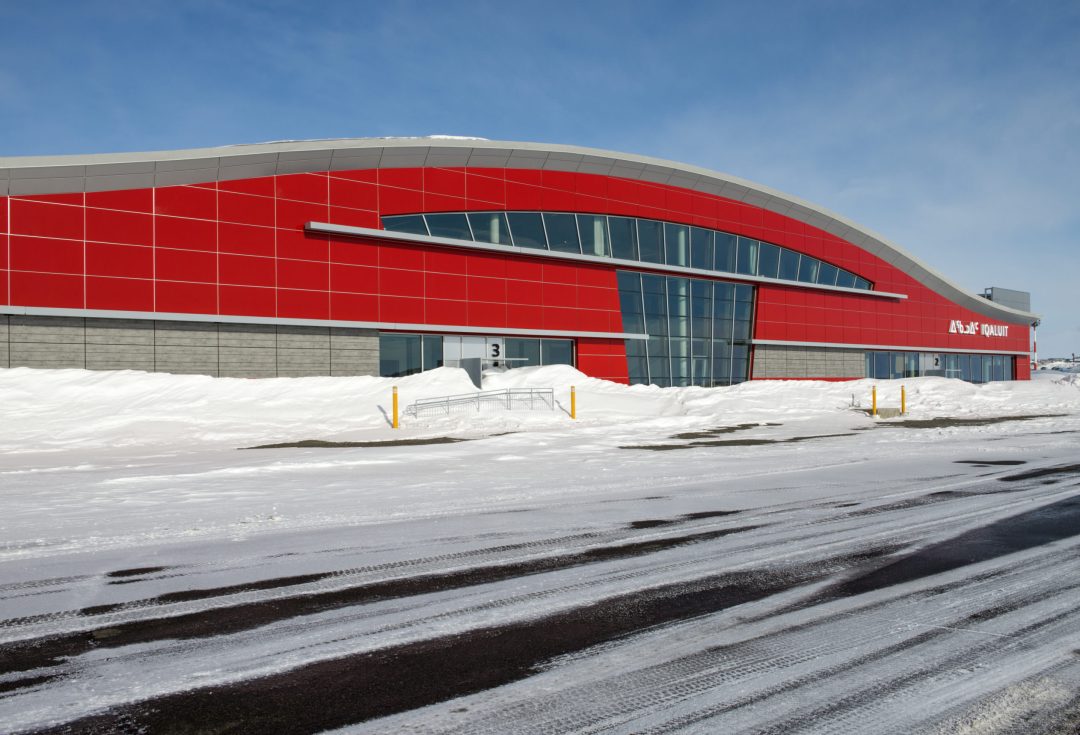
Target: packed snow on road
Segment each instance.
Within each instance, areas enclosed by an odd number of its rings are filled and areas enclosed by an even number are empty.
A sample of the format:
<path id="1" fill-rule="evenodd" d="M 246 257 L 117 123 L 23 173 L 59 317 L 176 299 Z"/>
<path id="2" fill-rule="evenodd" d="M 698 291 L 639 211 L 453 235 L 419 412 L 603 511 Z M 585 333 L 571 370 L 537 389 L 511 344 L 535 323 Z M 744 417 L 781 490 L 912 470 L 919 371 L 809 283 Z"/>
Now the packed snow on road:
<path id="1" fill-rule="evenodd" d="M 245 380 L 130 372 L 0 369 L 0 731 L 11 732 L 664 733 L 1017 733 L 1070 731 L 1080 714 L 1080 375 L 1043 370 L 1032 381 L 977 385 L 937 378 L 870 382 L 765 381 L 712 389 L 616 385 L 553 365 L 485 375 L 484 390 L 553 388 L 554 402 L 510 411 L 494 402 L 462 404 L 413 416 L 403 410 L 417 400 L 476 391 L 463 371 L 447 368 L 398 379 L 363 377 Z M 888 420 L 868 415 L 873 385 L 881 408 L 898 408 L 903 384 L 908 413 Z M 394 385 L 403 411 L 400 429 L 391 428 Z M 576 390 L 577 419 L 570 418 L 570 386 Z"/>

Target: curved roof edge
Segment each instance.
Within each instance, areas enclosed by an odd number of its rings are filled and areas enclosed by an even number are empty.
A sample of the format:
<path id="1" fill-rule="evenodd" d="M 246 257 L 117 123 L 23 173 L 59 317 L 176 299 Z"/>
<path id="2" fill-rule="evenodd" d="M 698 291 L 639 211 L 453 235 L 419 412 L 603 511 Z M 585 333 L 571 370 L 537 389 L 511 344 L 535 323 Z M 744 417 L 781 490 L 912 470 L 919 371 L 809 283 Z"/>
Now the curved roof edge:
<path id="1" fill-rule="evenodd" d="M 375 138 L 286 141 L 170 151 L 49 156 L 0 157 L 0 195 L 20 195 L 112 190 L 176 185 L 294 173 L 372 168 L 391 168 L 428 166 L 455 167 L 531 168 L 599 174 L 676 186 L 747 203 L 807 223 L 875 254 L 944 297 L 975 312 L 1007 321 L 1033 323 L 1039 315 L 1010 308 L 970 293 L 898 245 L 844 217 L 802 199 L 750 181 L 705 168 L 652 157 L 570 145 L 437 137 Z"/>

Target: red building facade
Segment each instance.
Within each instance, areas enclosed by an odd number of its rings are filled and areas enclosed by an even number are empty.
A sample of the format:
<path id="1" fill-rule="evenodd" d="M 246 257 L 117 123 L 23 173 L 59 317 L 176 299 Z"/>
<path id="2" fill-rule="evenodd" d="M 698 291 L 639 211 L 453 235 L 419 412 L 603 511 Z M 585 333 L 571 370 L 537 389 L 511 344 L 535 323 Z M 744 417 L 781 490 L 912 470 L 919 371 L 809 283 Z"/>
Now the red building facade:
<path id="1" fill-rule="evenodd" d="M 626 330 L 617 274 L 621 271 L 754 286 L 749 377 L 856 378 L 851 359 L 844 375 L 764 369 L 759 358 L 805 348 L 827 358 L 833 351 L 997 355 L 1009 362 L 1008 377 L 1029 377 L 1029 328 L 1036 316 L 965 293 L 914 258 L 838 217 L 765 188 L 679 164 L 587 149 L 481 141 L 424 139 L 339 141 L 243 147 L 169 153 L 0 160 L 0 312 L 14 317 L 195 321 L 367 329 L 387 333 L 430 333 L 573 339 L 576 366 L 589 375 L 624 382 L 628 380 L 627 344 L 649 335 Z M 865 289 L 847 288 L 700 268 L 681 263 L 630 262 L 587 251 L 576 254 L 382 230 L 385 217 L 446 212 L 544 212 L 636 218 L 728 234 L 779 246 L 854 274 L 871 285 Z"/>

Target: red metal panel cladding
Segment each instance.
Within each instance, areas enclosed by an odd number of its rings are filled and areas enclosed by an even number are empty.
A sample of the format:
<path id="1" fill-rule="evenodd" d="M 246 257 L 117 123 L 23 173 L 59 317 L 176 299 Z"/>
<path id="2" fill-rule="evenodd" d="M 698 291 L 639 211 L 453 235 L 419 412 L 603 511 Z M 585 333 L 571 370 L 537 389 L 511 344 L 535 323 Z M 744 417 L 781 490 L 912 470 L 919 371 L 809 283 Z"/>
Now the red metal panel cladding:
<path id="1" fill-rule="evenodd" d="M 753 338 L 763 340 L 949 350 L 991 350 L 1024 354 L 1030 349 L 1027 324 L 996 322 L 957 305 L 869 251 L 805 222 L 737 201 L 669 185 L 584 173 L 534 169 L 412 167 L 291 174 L 189 185 L 101 192 L 0 197 L 0 305 L 377 322 L 403 324 L 558 330 L 573 333 L 623 331 L 614 265 L 553 261 L 517 248 L 495 253 L 370 238 L 327 237 L 304 232 L 305 222 L 316 221 L 376 228 L 381 216 L 436 211 L 541 210 L 638 216 L 722 230 L 775 243 L 840 266 L 873 282 L 876 290 L 907 294 L 906 300 L 770 284 L 758 285 Z M 625 352 L 622 341 L 578 337 L 578 364 L 588 373 L 626 382 Z M 1028 377 L 1026 359 L 1017 359 L 1016 377 Z"/>

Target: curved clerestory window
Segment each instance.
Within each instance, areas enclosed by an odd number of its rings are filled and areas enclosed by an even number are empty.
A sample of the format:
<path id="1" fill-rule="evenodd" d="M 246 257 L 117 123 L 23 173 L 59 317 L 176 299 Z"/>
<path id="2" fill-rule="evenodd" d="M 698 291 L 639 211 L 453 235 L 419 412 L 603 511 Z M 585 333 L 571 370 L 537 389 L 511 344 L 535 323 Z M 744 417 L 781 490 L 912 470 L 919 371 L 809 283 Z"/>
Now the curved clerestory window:
<path id="1" fill-rule="evenodd" d="M 641 218 L 588 214 L 496 211 L 486 212 L 415 214 L 382 217 L 384 230 L 409 234 L 427 235 L 461 240 L 612 258 L 693 268 L 731 274 L 763 277 L 810 284 L 869 290 L 874 287 L 871 282 L 835 265 L 775 244 L 716 230 Z"/>

